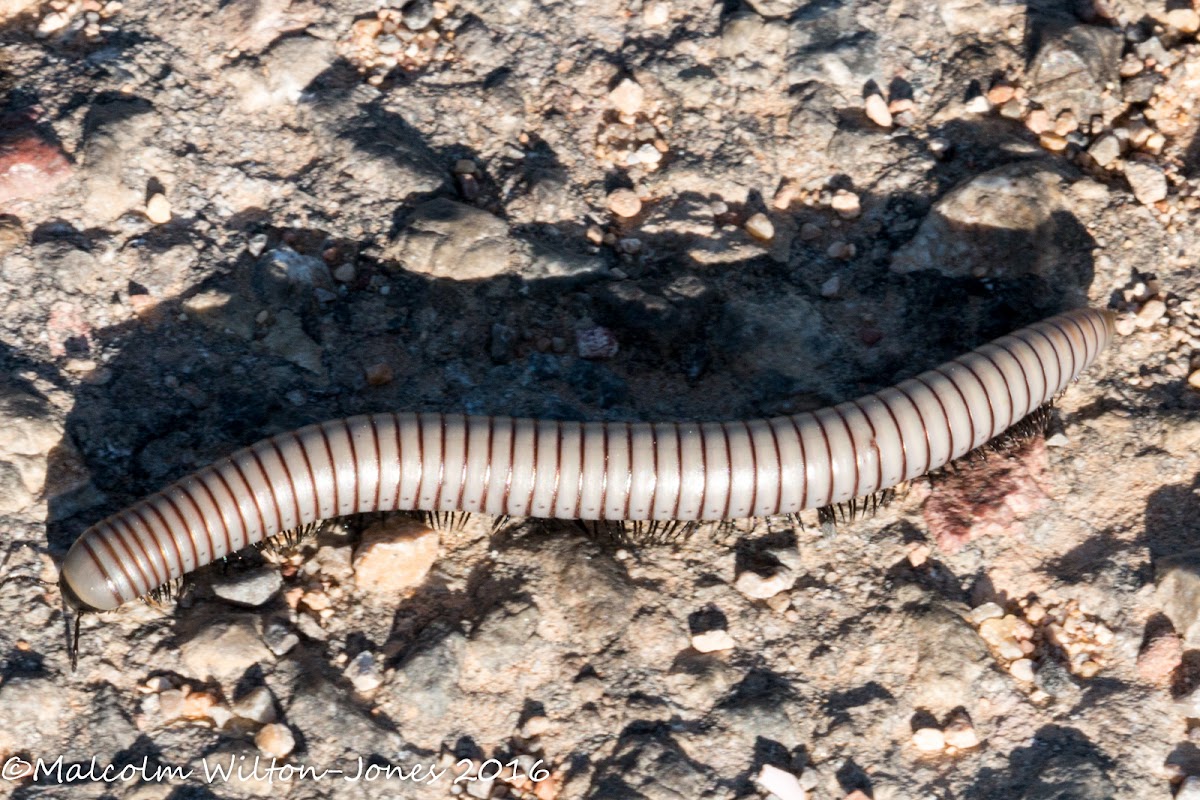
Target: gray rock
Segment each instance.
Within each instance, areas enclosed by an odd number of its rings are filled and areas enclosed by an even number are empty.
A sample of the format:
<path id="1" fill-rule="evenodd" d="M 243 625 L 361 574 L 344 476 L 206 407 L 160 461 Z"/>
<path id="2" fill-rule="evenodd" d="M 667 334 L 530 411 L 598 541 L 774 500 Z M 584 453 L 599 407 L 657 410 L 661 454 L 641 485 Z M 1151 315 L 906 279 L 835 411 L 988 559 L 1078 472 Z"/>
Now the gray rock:
<path id="1" fill-rule="evenodd" d="M 36 746 L 47 738 L 55 736 L 61 724 L 67 697 L 56 682 L 48 679 L 24 677 L 16 677 L 5 682 L 0 688 L 0 706 L 6 723 L 0 731 L 0 749 L 7 753 L 19 752 Z"/>
<path id="2" fill-rule="evenodd" d="M 956 36 L 966 34 L 984 37 L 993 37 L 1005 33 L 1012 27 L 1023 34 L 1026 26 L 1026 3 L 1019 0 L 950 0 L 944 0 L 936 5 L 942 21 L 950 33 Z"/>
<path id="3" fill-rule="evenodd" d="M 271 653 L 263 643 L 260 633 L 260 620 L 255 616 L 235 615 L 227 617 L 211 619 L 197 632 L 180 647 L 180 657 L 187 674 L 203 679 L 229 680 L 238 678 L 253 665 L 271 659 Z"/>
<path id="4" fill-rule="evenodd" d="M 483 210 L 445 199 L 436 199 L 419 206 L 409 224 L 386 249 L 385 257 L 395 259 L 406 270 L 439 278 L 451 278 L 457 280 L 476 280 L 489 278 L 508 272 L 520 272 L 530 265 L 529 254 L 511 238 L 505 222 Z"/>
<path id="5" fill-rule="evenodd" d="M 0 461 L 0 513 L 14 513 L 30 505 L 35 498 L 25 485 L 20 470 L 10 462 Z"/>
<path id="6" fill-rule="evenodd" d="M 1088 148 L 1088 152 L 1097 163 L 1103 167 L 1108 165 L 1117 159 L 1121 153 L 1121 145 L 1119 140 L 1114 134 L 1106 134 L 1098 139 Z"/>
<path id="7" fill-rule="evenodd" d="M 1137 200 L 1146 205 L 1150 205 L 1166 198 L 1168 190 L 1168 183 L 1164 172 L 1161 167 L 1153 163 L 1134 161 L 1130 161 L 1125 164 L 1124 173 Z"/>
<path id="8" fill-rule="evenodd" d="M 49 453 L 62 439 L 63 431 L 53 418 L 53 409 L 44 399 L 15 385 L 5 383 L 0 385 L 0 454 L 38 456 Z"/>
<path id="9" fill-rule="evenodd" d="M 1184 640 L 1185 649 L 1194 649 L 1200 647 L 1200 550 L 1192 550 L 1158 559 L 1155 563 L 1156 581 L 1156 602 Z"/>
<path id="10" fill-rule="evenodd" d="M 289 310 L 282 310 L 276 314 L 275 321 L 267 335 L 257 344 L 267 352 L 284 359 L 312 373 L 319 375 L 325 375 L 325 368 L 322 361 L 322 348 L 306 334 L 297 315 Z"/>
<path id="11" fill-rule="evenodd" d="M 266 567 L 229 575 L 213 581 L 212 588 L 217 596 L 230 602 L 247 607 L 255 607 L 263 605 L 276 595 L 282 586 L 282 576 L 277 568 Z"/>
<path id="12" fill-rule="evenodd" d="M 422 31 L 432 23 L 434 16 L 434 10 L 432 4 L 429 0 L 412 0 L 402 7 L 401 15 L 404 24 L 413 31 Z"/>
<path id="13" fill-rule="evenodd" d="M 85 199 L 84 210 L 90 218 L 106 223 L 116 219 L 144 201 L 146 180 L 144 151 L 149 138 L 161 125 L 161 120 L 149 104 L 142 100 L 119 100 L 92 107 L 85 122 L 85 140 L 83 151 Z"/>
<path id="14" fill-rule="evenodd" d="M 1071 110 L 1079 120 L 1099 115 L 1109 122 L 1122 111 L 1124 103 L 1105 91 L 1107 84 L 1120 85 L 1119 66 L 1123 45 L 1122 36 L 1115 31 L 1093 26 L 1076 25 L 1049 31 L 1028 70 L 1030 99 L 1044 106 L 1053 118 L 1065 110 Z"/>
<path id="15" fill-rule="evenodd" d="M 306 36 L 284 38 L 262 57 L 260 66 L 227 69 L 225 77 L 240 94 L 240 103 L 244 111 L 255 113 L 298 103 L 307 86 L 333 63 L 336 51 L 333 42 Z"/>
<path id="16" fill-rule="evenodd" d="M 1067 210 L 1067 201 L 1062 191 L 1060 174 L 1035 162 L 1018 162 L 984 173 L 955 188 L 937 202 L 911 242 L 894 253 L 891 268 L 894 272 L 905 273 L 923 270 L 936 270 L 949 277 L 989 277 L 1010 278 L 1025 274 L 1052 275 L 1060 266 L 1062 216 Z"/>

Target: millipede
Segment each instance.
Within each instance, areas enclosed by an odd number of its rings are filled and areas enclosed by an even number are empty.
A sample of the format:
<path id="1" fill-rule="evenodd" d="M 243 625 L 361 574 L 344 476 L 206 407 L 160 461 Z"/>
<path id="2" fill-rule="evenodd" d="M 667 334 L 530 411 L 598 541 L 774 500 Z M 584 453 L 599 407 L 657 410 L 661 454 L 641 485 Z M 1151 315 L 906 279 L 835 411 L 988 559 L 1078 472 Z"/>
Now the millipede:
<path id="1" fill-rule="evenodd" d="M 961 458 L 1038 412 L 1095 360 L 1114 335 L 1114 314 L 1084 307 L 1035 323 L 889 388 L 812 412 L 729 422 L 582 422 L 438 413 L 376 413 L 315 424 L 258 441 L 91 526 L 74 542 L 63 563 L 58 584 L 64 601 L 75 613 L 74 660 L 81 613 L 112 610 L 209 563 L 284 532 L 345 514 L 399 510 L 444 514 L 465 513 L 661 525 L 799 514 L 875 495 Z"/>

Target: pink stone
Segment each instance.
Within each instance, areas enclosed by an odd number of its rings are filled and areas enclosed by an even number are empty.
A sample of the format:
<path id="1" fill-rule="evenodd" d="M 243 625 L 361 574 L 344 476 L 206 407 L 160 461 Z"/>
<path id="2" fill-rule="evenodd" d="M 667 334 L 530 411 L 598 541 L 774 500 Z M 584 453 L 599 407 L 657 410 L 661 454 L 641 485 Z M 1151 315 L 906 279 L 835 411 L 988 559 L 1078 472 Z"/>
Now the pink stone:
<path id="1" fill-rule="evenodd" d="M 72 170 L 69 162 L 58 147 L 27 131 L 0 140 L 0 203 L 6 203 L 18 199 L 34 199 L 51 192 L 71 176 Z"/>

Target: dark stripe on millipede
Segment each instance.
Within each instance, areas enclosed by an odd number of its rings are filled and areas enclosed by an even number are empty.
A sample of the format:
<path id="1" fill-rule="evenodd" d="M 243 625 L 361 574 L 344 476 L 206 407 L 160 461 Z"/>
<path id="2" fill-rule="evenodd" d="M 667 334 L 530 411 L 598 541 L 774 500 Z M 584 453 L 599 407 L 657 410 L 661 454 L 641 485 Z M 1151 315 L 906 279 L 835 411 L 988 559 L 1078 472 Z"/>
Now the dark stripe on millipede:
<path id="1" fill-rule="evenodd" d="M 766 419 L 767 426 L 770 431 L 775 457 L 775 461 L 777 469 L 777 494 L 775 508 L 773 514 L 776 515 L 780 514 L 782 510 L 783 490 L 783 461 L 778 439 L 777 433 L 774 426 L 774 419 Z"/>
<path id="2" fill-rule="evenodd" d="M 425 458 L 424 451 L 424 438 L 423 434 L 425 413 L 419 413 L 414 416 L 417 434 L 418 454 L 418 476 L 413 498 L 413 509 L 418 509 L 422 503 L 421 487 L 423 486 Z"/>
<path id="3" fill-rule="evenodd" d="M 179 521 L 181 528 L 187 535 L 193 554 L 193 568 L 200 567 L 200 559 L 197 544 L 193 533 L 187 521 L 170 493 L 172 486 L 163 492 L 159 496 L 169 505 L 173 513 Z"/>
<path id="4" fill-rule="evenodd" d="M 601 483 L 601 492 L 599 506 L 599 519 L 607 519 L 607 508 L 606 504 L 607 500 L 608 482 L 609 458 L 609 439 L 610 427 L 603 424 L 602 429 L 603 457 Z"/>
<path id="5" fill-rule="evenodd" d="M 907 444 L 904 433 L 892 408 L 885 394 L 881 392 L 874 395 L 884 406 L 891 420 L 896 431 L 897 438 L 900 443 L 902 462 L 900 474 L 900 482 L 907 479 L 907 469 L 908 459 Z M 880 457 L 882 463 L 882 451 Z"/>
<path id="6" fill-rule="evenodd" d="M 492 468 L 494 435 L 494 427 L 495 417 L 489 415 L 486 419 L 487 423 L 487 450 L 480 504 L 480 511 L 487 514 L 487 501 L 489 493 Z"/>
<path id="7" fill-rule="evenodd" d="M 247 492 L 251 498 L 253 504 L 259 521 L 258 536 L 255 540 L 256 542 L 266 534 L 267 528 L 263 511 L 258 499 L 257 493 L 253 488 L 241 467 L 232 457 L 229 462 L 232 466 L 245 487 Z M 246 531 L 246 541 L 242 544 L 244 546 L 252 543 L 249 540 L 251 536 L 250 531 Z"/>
<path id="8" fill-rule="evenodd" d="M 1020 335 L 1023 331 L 1018 331 L 1011 335 L 1026 345 L 1032 352 L 1039 365 L 1043 381 L 1042 394 L 1045 396 L 1039 401 L 1038 406 L 1045 402 L 1053 393 L 1049 383 L 1044 363 L 1036 347 L 1026 339 Z M 1029 410 L 1031 413 L 1034 409 L 1031 398 L 1031 406 Z"/>
<path id="9" fill-rule="evenodd" d="M 831 442 L 823 421 L 818 413 L 811 414 L 817 424 L 824 442 L 827 459 L 829 476 L 828 485 L 828 491 L 823 505 L 828 505 L 833 502 L 833 498 L 835 483 L 835 463 L 832 457 L 832 451 Z"/>
<path id="10" fill-rule="evenodd" d="M 705 502 L 707 497 L 709 478 L 707 460 L 707 445 L 708 436 L 703 425 L 697 424 L 697 430 L 701 446 L 701 492 L 698 511 L 696 519 L 704 520 Z"/>
<path id="11" fill-rule="evenodd" d="M 1096 356 L 1103 347 L 1104 340 L 1107 336 L 1107 325 L 1103 326 L 1098 325 L 1096 315 L 1088 313 L 1084 317 L 1095 335 L 1095 349 L 1092 354 L 1092 357 Z M 1102 327 L 1106 330 L 1101 330 Z"/>
<path id="12" fill-rule="evenodd" d="M 582 515 L 582 504 L 584 485 L 584 474 L 587 436 L 586 435 L 586 427 L 584 423 L 577 423 L 579 430 L 579 469 L 577 491 L 577 499 L 574 517 L 576 519 L 581 519 Z"/>
<path id="13" fill-rule="evenodd" d="M 224 490 L 230 498 L 230 502 L 237 513 L 241 523 L 242 533 L 242 539 L 241 548 L 249 544 L 250 530 L 250 526 L 244 514 L 237 496 L 233 491 L 225 477 L 219 468 L 214 468 L 213 473 L 220 482 Z M 227 458 L 225 463 L 232 463 Z M 232 549 L 232 543 L 230 539 L 230 546 Z"/>
<path id="14" fill-rule="evenodd" d="M 296 484 L 295 478 L 290 469 L 288 462 L 278 444 L 275 436 L 266 440 L 266 444 L 272 448 L 276 455 L 284 471 L 292 498 L 295 514 L 294 525 L 298 526 L 302 524 L 303 518 L 299 500 L 299 495 Z"/>
<path id="15" fill-rule="evenodd" d="M 651 424 L 649 428 L 651 437 L 652 467 L 653 482 L 648 501 L 647 516 L 648 519 L 655 519 L 655 511 L 659 481 L 658 466 L 659 462 L 658 455 L 658 449 L 657 424 Z"/>
<path id="16" fill-rule="evenodd" d="M 555 469 L 554 480 L 549 508 L 552 517 L 557 517 L 557 503 L 561 481 L 562 447 L 563 438 L 561 420 L 554 420 L 555 428 L 555 442 L 556 446 L 555 459 Z"/>
<path id="17" fill-rule="evenodd" d="M 539 449 L 540 427 L 536 421 L 531 421 L 530 426 L 532 430 L 533 447 L 530 474 L 530 489 L 525 512 L 527 516 L 531 514 L 533 510 L 533 504 L 536 488 L 538 455 Z"/>
<path id="18" fill-rule="evenodd" d="M 908 401 L 913 408 L 918 417 L 924 436 L 926 446 L 927 460 L 925 465 L 921 472 L 922 475 L 930 470 L 932 463 L 932 457 L 931 440 L 928 425 L 918 403 L 913 398 L 904 388 L 902 384 L 897 384 L 894 388 L 902 394 Z"/>
<path id="19" fill-rule="evenodd" d="M 1020 357 L 1015 353 L 1004 343 L 1003 338 L 995 341 L 994 343 L 1003 350 L 1014 360 L 1022 374 L 1022 378 L 1026 391 L 1026 401 L 1024 405 L 1023 412 L 1020 416 L 1024 416 L 1032 411 L 1032 391 L 1028 376 Z M 1014 405 L 1013 414 L 1013 423 L 1019 418 L 1016 412 L 1016 408 Z"/>
<path id="20" fill-rule="evenodd" d="M 446 471 L 447 452 L 446 448 L 447 438 L 447 432 L 446 419 L 444 413 L 438 411 L 439 427 L 439 454 L 437 459 L 438 469 L 437 487 L 430 510 L 436 511 L 440 510 L 441 495 L 443 491 Z"/>
<path id="21" fill-rule="evenodd" d="M 628 468 L 626 482 L 626 498 L 623 519 L 629 519 L 632 490 L 633 470 L 633 452 L 632 429 L 630 423 L 625 422 L 628 463 Z"/>
<path id="22" fill-rule="evenodd" d="M 204 527 L 207 545 L 207 552 L 210 562 L 213 558 L 214 544 L 213 546 L 214 534 L 207 516 L 201 510 L 198 503 L 195 498 L 190 487 L 185 483 L 181 481 L 178 485 Z M 198 478 L 192 477 L 197 482 L 199 482 Z"/>
<path id="23" fill-rule="evenodd" d="M 976 437 L 976 428 L 971 407 L 964 393 L 953 378 L 942 370 L 940 366 L 933 369 L 936 373 L 941 375 L 951 384 L 955 391 L 959 396 L 967 413 L 969 426 L 968 451 L 974 446 Z M 986 389 L 983 390 L 986 398 Z M 951 451 L 953 455 L 953 447 Z"/>
<path id="24" fill-rule="evenodd" d="M 946 423 L 949 440 L 949 444 L 948 459 L 953 459 L 955 451 L 954 432 L 948 412 L 943 402 L 937 392 L 920 376 L 915 376 L 914 380 L 926 387 L 933 396 L 936 401 Z"/>
<path id="25" fill-rule="evenodd" d="M 853 490 L 851 496 L 856 497 L 865 493 L 861 491 L 861 466 L 859 449 L 847 419 L 839 407 L 835 405 L 832 409 L 839 417 L 847 434 L 848 440 L 854 453 L 854 473 Z"/>
<path id="26" fill-rule="evenodd" d="M 510 503 L 510 495 L 515 465 L 516 418 L 510 418 L 510 442 L 508 464 L 505 482 L 504 494 L 502 500 L 503 514 L 512 514 Z"/>
<path id="27" fill-rule="evenodd" d="M 986 386 L 980 377 L 969 363 L 965 361 L 959 361 L 958 364 L 967 370 L 978 384 L 980 388 L 982 395 L 986 401 L 989 414 L 989 422 L 985 432 L 987 434 L 983 441 L 991 438 L 991 434 L 995 427 L 996 422 L 994 410 L 990 395 Z M 973 435 L 971 445 L 975 444 Z"/>
<path id="28" fill-rule="evenodd" d="M 992 357 L 985 351 L 981 349 L 975 352 L 988 361 L 1000 376 L 1005 387 L 1009 400 L 1010 416 L 1006 424 L 1002 430 L 1005 430 L 1015 422 L 1016 407 L 1015 400 L 1010 383 L 1007 376 Z M 1000 433 L 993 425 L 992 431 L 993 435 Z"/>
<path id="29" fill-rule="evenodd" d="M 171 560 L 160 538 L 154 531 L 137 506 L 128 508 L 129 515 L 132 515 L 143 528 L 148 539 L 156 547 L 161 558 L 165 576 L 160 583 L 164 583 L 170 579 L 171 573 Z M 135 539 L 151 558 L 151 551 L 138 535 L 136 528 L 127 516 L 121 521 L 128 526 Z M 178 547 L 173 545 L 177 552 L 178 562 L 182 569 L 182 554 L 178 552 Z M 155 569 L 157 576 L 157 569 L 152 559 L 151 564 Z"/>
<path id="30" fill-rule="evenodd" d="M 222 532 L 226 547 L 225 554 L 227 555 L 233 552 L 231 533 L 232 526 L 231 519 L 226 513 L 224 506 L 218 502 L 212 489 L 204 476 L 216 474 L 216 468 L 210 467 L 195 476 L 221 518 L 222 524 Z M 210 557 L 215 549 L 215 542 L 210 540 Z"/>
<path id="31" fill-rule="evenodd" d="M 337 468 L 334 459 L 330 440 L 323 424 L 316 426 L 319 433 L 324 444 L 330 469 L 333 487 L 333 512 L 335 516 L 341 514 L 339 479 Z"/>
<path id="32" fill-rule="evenodd" d="M 751 462 L 751 474 L 752 478 L 750 503 L 747 516 L 755 516 L 759 481 L 758 468 L 758 462 L 753 433 L 750 428 L 748 422 L 744 421 L 739 421 L 746 433 L 750 448 Z M 731 492 L 732 490 L 732 480 L 731 482 Z"/>
<path id="33" fill-rule="evenodd" d="M 314 470 L 306 448 L 303 442 L 295 432 L 291 432 L 290 435 L 295 442 L 298 449 L 303 459 L 305 468 L 311 484 L 313 503 L 313 511 L 312 522 L 322 518 L 320 507 L 320 497 Z"/>
<path id="34" fill-rule="evenodd" d="M 460 510 L 464 510 L 464 501 L 467 478 L 468 466 L 470 462 L 469 456 L 472 427 L 468 418 L 463 417 L 463 435 L 464 439 L 463 464 L 460 479 L 460 486 L 456 506 Z"/>
<path id="35" fill-rule="evenodd" d="M 263 479 L 265 485 L 269 490 L 275 511 L 277 524 L 273 530 L 280 531 L 284 530 L 284 523 L 275 485 L 276 482 L 271 480 L 261 459 L 256 450 L 252 447 L 248 449 Z M 268 529 L 264 526 L 262 533 L 264 539 L 268 534 Z"/>
<path id="36" fill-rule="evenodd" d="M 402 441 L 403 431 L 399 416 L 392 412 L 390 416 L 392 421 L 396 451 L 397 475 L 397 481 L 393 506 L 393 511 L 401 508 L 404 477 L 404 447 Z"/>
<path id="37" fill-rule="evenodd" d="M 733 470 L 731 448 L 727 427 L 725 422 L 720 422 L 720 426 L 725 445 L 727 464 L 727 486 L 726 499 L 721 519 L 729 519 L 730 506 L 732 501 L 733 481 Z"/>
<path id="38" fill-rule="evenodd" d="M 795 416 L 790 415 L 786 417 L 792 426 L 796 434 L 801 455 L 801 463 L 803 478 L 803 485 L 801 501 L 799 507 L 799 511 L 807 508 L 808 491 L 809 479 L 808 475 L 809 465 L 806 453 L 803 434 Z M 807 413 L 806 416 L 811 417 L 812 413 Z"/>
<path id="39" fill-rule="evenodd" d="M 872 489 L 871 493 L 878 491 L 881 487 L 883 482 L 882 461 L 882 455 L 877 440 L 877 432 L 872 420 L 866 410 L 862 407 L 857 399 L 852 399 L 851 402 L 867 422 L 871 437 L 871 446 L 875 454 L 875 458 L 877 467 L 877 477 Z M 856 495 L 863 496 L 869 494 L 856 485 Z"/>
<path id="40" fill-rule="evenodd" d="M 81 539 L 81 545 L 86 551 L 94 566 L 105 581 L 105 585 L 117 605 L 121 604 L 126 601 L 120 594 L 115 582 L 109 574 L 93 549 L 89 540 L 86 536 Z"/>
<path id="41" fill-rule="evenodd" d="M 350 513 L 356 512 L 358 509 L 360 490 L 360 465 L 354 440 L 354 436 L 345 418 L 338 421 L 345 433 L 350 451 L 350 459 L 353 471 L 353 487 L 350 500 Z"/>
<path id="42" fill-rule="evenodd" d="M 677 448 L 677 460 L 678 478 L 676 499 L 671 519 L 675 520 L 679 519 L 679 515 L 683 492 L 683 457 L 682 438 L 680 434 L 679 426 L 677 422 L 671 422 L 674 430 Z"/>
<path id="43" fill-rule="evenodd" d="M 372 414 L 367 417 L 371 428 L 371 437 L 374 448 L 374 458 L 376 481 L 376 486 L 372 508 L 376 510 L 380 510 L 383 470 L 381 443 L 376 422 L 376 415 Z"/>

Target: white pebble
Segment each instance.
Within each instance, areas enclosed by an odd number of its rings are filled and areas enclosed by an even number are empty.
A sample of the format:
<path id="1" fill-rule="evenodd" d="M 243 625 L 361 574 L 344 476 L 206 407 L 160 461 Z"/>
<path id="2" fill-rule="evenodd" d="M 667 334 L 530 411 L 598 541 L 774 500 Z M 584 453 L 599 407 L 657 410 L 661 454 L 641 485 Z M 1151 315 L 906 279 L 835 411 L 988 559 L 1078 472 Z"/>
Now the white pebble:
<path id="1" fill-rule="evenodd" d="M 861 213 L 861 206 L 859 197 L 855 193 L 844 190 L 838 190 L 834 195 L 831 201 L 831 206 L 842 218 L 851 219 L 858 217 Z"/>
<path id="2" fill-rule="evenodd" d="M 690 636 L 692 647 L 700 653 L 707 653 L 731 650 L 737 645 L 727 630 L 712 630 Z"/>
<path id="3" fill-rule="evenodd" d="M 1035 676 L 1032 659 L 1022 658 L 1012 662 L 1009 667 L 1010 674 L 1015 678 L 1021 681 L 1028 682 L 1032 682 Z"/>
<path id="4" fill-rule="evenodd" d="M 609 101 L 619 113 L 632 115 L 640 111 L 644 98 L 644 91 L 640 85 L 626 77 L 608 95 Z"/>
<path id="5" fill-rule="evenodd" d="M 756 778 L 756 782 L 763 789 L 781 800 L 807 800 L 808 793 L 794 774 L 769 764 L 764 764 Z"/>
<path id="6" fill-rule="evenodd" d="M 1004 617 L 1004 611 L 999 605 L 993 602 L 987 602 L 971 610 L 970 615 L 971 621 L 977 626 L 989 619 Z"/>
<path id="7" fill-rule="evenodd" d="M 885 128 L 890 128 L 893 124 L 893 117 L 885 100 L 878 94 L 872 94 L 866 98 L 865 105 L 865 112 L 870 119 L 878 125 Z"/>
<path id="8" fill-rule="evenodd" d="M 774 226 L 766 214 L 759 212 L 750 217 L 745 224 L 745 230 L 753 237 L 762 241 L 769 241 L 773 239 L 775 234 Z"/>
<path id="9" fill-rule="evenodd" d="M 264 754 L 273 758 L 283 758 L 291 753 L 295 745 L 295 737 L 286 725 L 276 723 L 265 725 L 255 736 L 255 744 Z"/>
<path id="10" fill-rule="evenodd" d="M 915 731 L 912 736 L 912 741 L 915 747 L 920 751 L 930 753 L 943 751 L 946 745 L 944 732 L 935 728 L 922 728 Z"/>
<path id="11" fill-rule="evenodd" d="M 164 195 L 160 193 L 156 193 L 151 196 L 147 202 L 145 212 L 148 219 L 155 224 L 164 224 L 172 218 L 170 203 Z"/>

